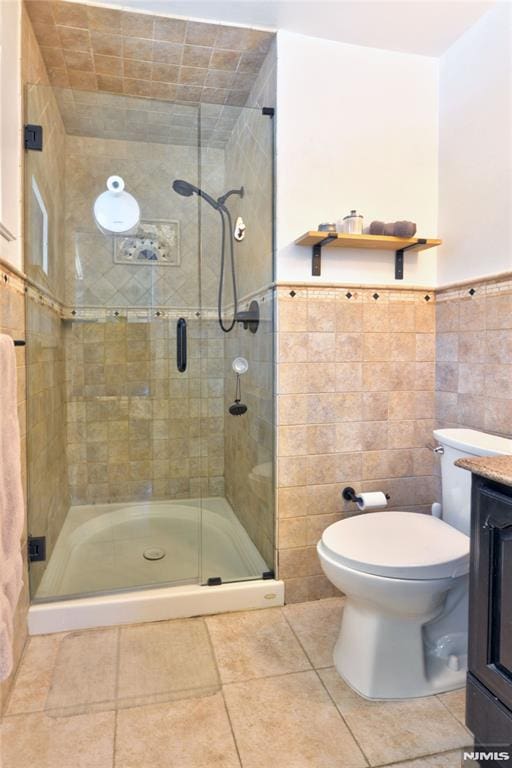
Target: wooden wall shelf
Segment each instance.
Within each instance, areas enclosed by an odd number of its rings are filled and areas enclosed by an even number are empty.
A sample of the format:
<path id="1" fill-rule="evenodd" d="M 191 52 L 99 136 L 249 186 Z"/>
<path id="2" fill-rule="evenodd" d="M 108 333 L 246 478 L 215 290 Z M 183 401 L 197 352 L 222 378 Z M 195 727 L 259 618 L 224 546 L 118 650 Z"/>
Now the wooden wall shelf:
<path id="1" fill-rule="evenodd" d="M 403 279 L 403 264 L 405 252 L 425 250 L 440 245 L 442 240 L 434 238 L 401 238 L 389 236 L 372 235 L 342 234 L 312 231 L 308 231 L 294 242 L 298 245 L 312 247 L 312 276 L 319 276 L 321 272 L 321 253 L 323 247 L 336 248 L 347 248 L 385 250 L 391 250 L 395 252 L 395 279 Z"/>

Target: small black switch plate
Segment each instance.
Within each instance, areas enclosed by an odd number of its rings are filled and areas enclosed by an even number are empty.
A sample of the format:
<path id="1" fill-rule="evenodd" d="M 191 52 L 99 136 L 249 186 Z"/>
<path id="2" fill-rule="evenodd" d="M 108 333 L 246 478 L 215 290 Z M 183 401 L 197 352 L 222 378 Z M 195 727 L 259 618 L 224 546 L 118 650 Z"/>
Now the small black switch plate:
<path id="1" fill-rule="evenodd" d="M 43 127 L 40 125 L 26 124 L 24 130 L 24 145 L 26 150 L 31 150 L 42 151 L 43 147 Z"/>
<path id="2" fill-rule="evenodd" d="M 30 562 L 40 562 L 46 560 L 46 539 L 43 535 L 42 537 L 28 537 L 28 558 Z"/>

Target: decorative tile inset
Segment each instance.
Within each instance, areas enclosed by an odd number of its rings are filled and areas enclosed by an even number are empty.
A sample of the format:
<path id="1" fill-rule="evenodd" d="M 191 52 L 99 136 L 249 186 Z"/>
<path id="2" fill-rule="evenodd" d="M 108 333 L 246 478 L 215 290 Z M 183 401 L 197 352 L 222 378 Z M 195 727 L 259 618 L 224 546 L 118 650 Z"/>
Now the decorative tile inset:
<path id="1" fill-rule="evenodd" d="M 136 233 L 131 236 L 114 238 L 114 262 L 120 264 L 138 264 L 142 265 L 155 264 L 162 266 L 180 266 L 180 236 L 179 221 L 163 220 L 142 220 Z"/>

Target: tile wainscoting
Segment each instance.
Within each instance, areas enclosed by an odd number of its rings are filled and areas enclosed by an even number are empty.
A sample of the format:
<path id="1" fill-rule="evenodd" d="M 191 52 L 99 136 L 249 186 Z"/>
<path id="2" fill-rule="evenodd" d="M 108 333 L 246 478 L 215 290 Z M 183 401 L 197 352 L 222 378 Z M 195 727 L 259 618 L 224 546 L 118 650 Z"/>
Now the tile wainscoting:
<path id="1" fill-rule="evenodd" d="M 437 373 L 436 394 L 437 419 L 441 425 L 473 428 L 500 434 L 510 437 L 512 433 L 512 280 L 509 276 L 501 280 L 483 281 L 439 291 L 437 295 L 436 316 L 437 333 L 436 346 Z"/>
<path id="2" fill-rule="evenodd" d="M 315 547 L 324 528 L 355 510 L 341 500 L 341 490 L 349 484 L 359 491 L 382 490 L 390 494 L 393 508 L 427 512 L 438 493 L 432 453 L 423 446 L 431 437 L 435 416 L 435 297 L 433 291 L 289 286 L 277 288 L 277 384 L 278 466 L 277 476 L 279 577 L 285 581 L 287 603 L 330 596 L 334 589 L 322 574 Z"/>
<path id="3" fill-rule="evenodd" d="M 435 426 L 472 428 L 512 436 L 512 281 L 510 274 L 436 290 L 289 285 L 277 287 L 277 325 L 276 342 L 278 451 L 277 511 L 279 577 L 285 580 L 287 603 L 329 596 L 334 590 L 321 573 L 315 546 L 325 526 L 355 511 L 341 499 L 341 489 L 348 484 L 362 491 L 382 489 L 390 494 L 392 508 L 428 512 L 433 501 L 440 499 L 439 466 L 425 446 Z"/>
<path id="4" fill-rule="evenodd" d="M 30 287 L 26 293 L 26 317 L 27 413 L 27 499 L 30 512 L 29 533 L 33 536 L 46 536 L 46 562 L 31 563 L 30 576 L 32 594 L 36 590 L 52 552 L 69 508 L 69 494 L 67 478 L 66 433 L 67 412 L 63 325 L 61 319 L 61 307 L 57 302 Z"/>
<path id="5" fill-rule="evenodd" d="M 0 265 L 0 333 L 9 335 L 14 339 L 25 339 L 24 283 L 22 279 L 11 271 L 4 265 Z M 21 465 L 25 500 L 26 496 L 26 404 L 25 347 L 16 347 L 16 353 L 17 361 L 18 409 L 21 437 Z M 23 589 L 18 602 L 15 617 L 14 668 L 15 670 L 22 654 L 27 635 L 26 620 L 29 602 L 28 579 L 28 570 L 25 556 L 24 563 Z M 0 683 L 0 717 L 13 682 L 14 672 L 8 679 Z M 27 530 L 25 525 L 21 543 L 22 551 L 26 553 Z"/>

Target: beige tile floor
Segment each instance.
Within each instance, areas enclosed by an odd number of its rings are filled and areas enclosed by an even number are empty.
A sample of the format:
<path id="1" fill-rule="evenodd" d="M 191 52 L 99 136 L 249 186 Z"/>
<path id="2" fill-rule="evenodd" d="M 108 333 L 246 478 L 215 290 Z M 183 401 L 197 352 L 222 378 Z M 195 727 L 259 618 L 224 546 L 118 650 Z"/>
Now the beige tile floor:
<path id="1" fill-rule="evenodd" d="M 344 684 L 332 666 L 332 649 L 337 635 L 343 600 L 334 598 L 267 610 L 59 634 L 30 638 L 2 724 L 0 747 L 1 768 L 154 768 L 297 768 L 360 768 L 386 765 L 390 768 L 461 768 L 461 747 L 472 745 L 472 738 L 464 726 L 464 693 L 459 691 L 422 699 L 376 703 L 362 699 Z"/>

